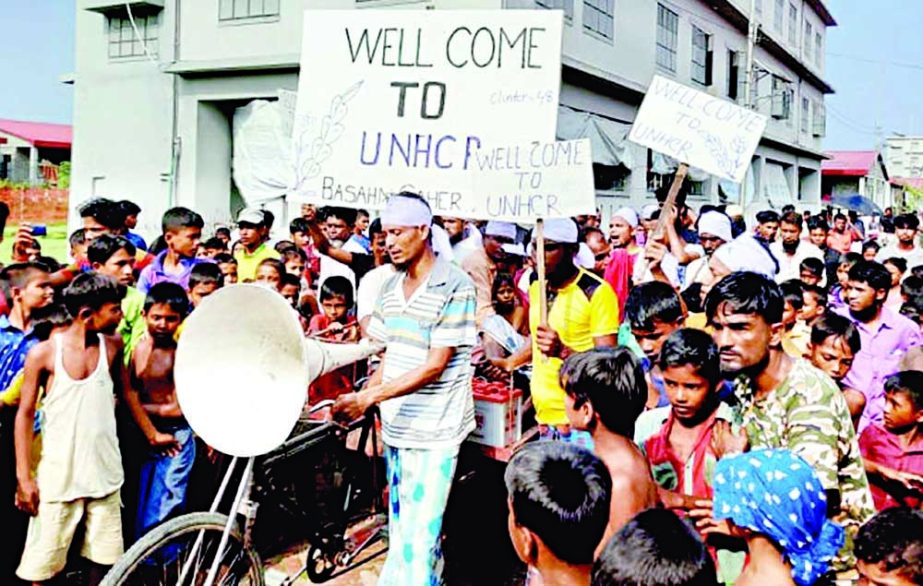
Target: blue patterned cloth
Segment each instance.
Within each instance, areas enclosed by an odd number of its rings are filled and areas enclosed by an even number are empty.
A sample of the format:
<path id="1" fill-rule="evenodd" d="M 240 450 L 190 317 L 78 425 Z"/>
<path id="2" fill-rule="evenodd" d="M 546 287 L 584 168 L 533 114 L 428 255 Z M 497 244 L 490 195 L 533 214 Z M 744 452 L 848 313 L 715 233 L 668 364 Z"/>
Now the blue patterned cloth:
<path id="1" fill-rule="evenodd" d="M 136 538 L 140 538 L 156 526 L 168 519 L 185 512 L 187 501 L 187 491 L 195 458 L 195 436 L 188 424 L 159 430 L 172 434 L 179 444 L 179 453 L 174 456 L 167 455 L 162 450 L 149 449 L 142 464 L 140 476 L 139 497 L 136 526 Z"/>
<path id="2" fill-rule="evenodd" d="M 389 483 L 389 551 L 378 581 L 378 586 L 437 586 L 442 584 L 442 554 L 440 542 L 443 518 L 457 462 L 458 448 L 434 449 L 395 448 L 385 445 L 384 452 Z"/>
<path id="3" fill-rule="evenodd" d="M 827 499 L 820 481 L 809 464 L 789 450 L 755 450 L 718 460 L 714 476 L 714 518 L 719 519 L 730 519 L 736 526 L 766 535 L 780 547 L 791 566 L 794 581 L 801 586 L 812 585 L 828 571 L 829 564 L 844 543 L 844 530 L 826 518 Z"/>

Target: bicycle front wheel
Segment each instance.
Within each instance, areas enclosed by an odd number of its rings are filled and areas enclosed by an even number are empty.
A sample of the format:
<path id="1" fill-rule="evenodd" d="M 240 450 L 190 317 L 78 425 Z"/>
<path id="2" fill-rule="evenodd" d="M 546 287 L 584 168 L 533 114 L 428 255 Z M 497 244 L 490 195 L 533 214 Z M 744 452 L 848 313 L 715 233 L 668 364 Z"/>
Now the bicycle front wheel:
<path id="1" fill-rule="evenodd" d="M 263 574 L 259 556 L 250 548 L 244 546 L 242 538 L 237 528 L 232 529 L 224 549 L 219 552 L 218 548 L 227 520 L 227 516 L 217 513 L 191 513 L 173 519 L 155 528 L 132 546 L 109 571 L 100 586 L 184 586 L 204 584 L 210 568 L 216 557 L 220 559 L 214 585 L 263 586 Z"/>

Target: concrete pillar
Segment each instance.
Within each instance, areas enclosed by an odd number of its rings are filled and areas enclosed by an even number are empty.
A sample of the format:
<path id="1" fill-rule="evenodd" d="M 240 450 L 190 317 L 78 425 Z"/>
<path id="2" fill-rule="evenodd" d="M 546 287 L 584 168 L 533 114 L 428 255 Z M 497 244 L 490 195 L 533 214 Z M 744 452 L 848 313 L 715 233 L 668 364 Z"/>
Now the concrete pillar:
<path id="1" fill-rule="evenodd" d="M 40 183 L 39 162 L 39 155 L 38 150 L 35 146 L 31 146 L 29 152 L 29 183 L 32 185 L 36 185 Z"/>

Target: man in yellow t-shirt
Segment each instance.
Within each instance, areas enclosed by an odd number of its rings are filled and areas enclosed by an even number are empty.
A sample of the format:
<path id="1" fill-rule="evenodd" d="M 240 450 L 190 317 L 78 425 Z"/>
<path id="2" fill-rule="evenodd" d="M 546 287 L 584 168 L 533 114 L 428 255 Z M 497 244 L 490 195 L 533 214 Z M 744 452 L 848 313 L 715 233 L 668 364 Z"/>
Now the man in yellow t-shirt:
<path id="1" fill-rule="evenodd" d="M 249 282 L 254 281 L 259 264 L 265 259 L 270 258 L 278 259 L 280 255 L 275 249 L 267 244 L 270 226 L 262 209 L 246 208 L 238 214 L 238 226 L 240 234 L 240 242 L 244 249 L 236 253 L 235 258 L 238 264 L 238 279 L 242 282 Z"/>
<path id="2" fill-rule="evenodd" d="M 564 359 L 571 354 L 596 348 L 616 346 L 619 323 L 619 307 L 617 298 L 610 285 L 597 276 L 576 266 L 573 259 L 577 251 L 578 232 L 576 224 L 571 219 L 550 219 L 545 221 L 544 230 L 548 318 L 547 326 L 541 325 L 539 304 L 540 282 L 534 281 L 529 289 L 533 371 L 531 385 L 531 392 L 538 422 L 544 426 L 543 435 L 554 438 L 571 436 L 564 405 L 565 393 L 559 384 L 559 372 Z"/>

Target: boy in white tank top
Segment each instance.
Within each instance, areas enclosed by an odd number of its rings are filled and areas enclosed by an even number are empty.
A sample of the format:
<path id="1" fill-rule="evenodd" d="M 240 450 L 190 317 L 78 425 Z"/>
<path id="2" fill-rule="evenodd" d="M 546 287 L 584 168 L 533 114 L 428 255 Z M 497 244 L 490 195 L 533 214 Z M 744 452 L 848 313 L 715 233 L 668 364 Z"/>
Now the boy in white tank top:
<path id="1" fill-rule="evenodd" d="M 94 563 L 90 583 L 95 583 L 123 552 L 119 491 L 124 479 L 117 437 L 114 407 L 116 392 L 129 388 L 123 357 L 123 341 L 114 333 L 122 317 L 120 304 L 125 289 L 108 277 L 87 272 L 77 277 L 64 293 L 64 302 L 74 321 L 65 331 L 35 346 L 27 355 L 21 401 L 15 424 L 17 483 L 16 505 L 31 516 L 26 545 L 17 574 L 21 579 L 38 583 L 50 580 L 64 569 L 70 543 L 81 525 L 85 533 L 81 554 Z M 34 479 L 31 473 L 34 414 L 39 388 L 45 388 L 42 456 Z M 172 436 L 157 432 L 145 415 L 142 430 L 152 445 L 174 446 Z M 143 411 L 135 393 L 125 393 L 125 400 L 133 414 Z"/>

